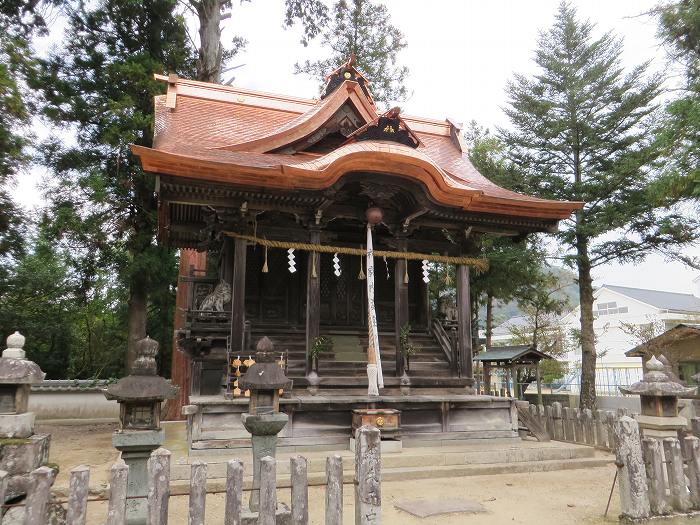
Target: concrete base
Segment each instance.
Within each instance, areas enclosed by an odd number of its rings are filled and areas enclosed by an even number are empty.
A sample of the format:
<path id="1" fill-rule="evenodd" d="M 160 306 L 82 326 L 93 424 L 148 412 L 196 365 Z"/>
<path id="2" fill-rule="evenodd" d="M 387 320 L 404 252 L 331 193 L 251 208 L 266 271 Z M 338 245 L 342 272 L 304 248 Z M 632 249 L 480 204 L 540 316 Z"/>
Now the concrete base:
<path id="1" fill-rule="evenodd" d="M 394 453 L 401 452 L 403 449 L 401 440 L 382 440 L 380 443 L 380 450 L 382 454 L 390 453 Z M 355 452 L 356 441 L 354 437 L 351 437 L 349 441 L 349 449 L 351 452 Z"/>
<path id="2" fill-rule="evenodd" d="M 351 416 L 353 409 L 371 406 L 401 410 L 401 435 L 405 445 L 407 440 L 489 440 L 499 438 L 517 438 L 517 413 L 513 399 L 486 396 L 470 395 L 435 389 L 430 393 L 420 394 L 414 389 L 411 396 L 393 395 L 382 395 L 370 398 L 365 395 L 356 395 L 321 392 L 314 397 L 296 389 L 291 395 L 280 400 L 280 411 L 290 414 L 289 423 L 280 431 L 278 447 L 291 447 L 332 446 L 345 448 L 352 433 Z M 241 414 L 247 412 L 248 400 L 244 398 L 226 399 L 222 396 L 190 396 L 190 404 L 193 408 L 188 410 L 187 419 L 190 430 L 188 442 L 190 452 L 219 450 L 231 455 L 231 449 L 251 448 L 250 434 L 242 423 Z"/>
<path id="3" fill-rule="evenodd" d="M 292 525 L 291 516 L 291 511 L 287 505 L 283 503 L 278 503 L 276 513 L 276 525 Z M 241 525 L 257 525 L 258 521 L 259 513 L 247 509 L 243 509 L 241 517 Z"/>
<path id="4" fill-rule="evenodd" d="M 0 438 L 29 438 L 34 432 L 34 426 L 35 416 L 33 412 L 28 412 L 20 414 L 0 414 Z"/>
<path id="5" fill-rule="evenodd" d="M 687 424 L 687 419 L 681 416 L 671 417 L 663 417 L 651 416 L 639 414 L 635 414 L 633 418 L 638 422 L 640 431 L 643 437 L 652 437 L 658 439 L 662 439 L 668 437 L 678 437 L 678 431 L 686 428 Z"/>

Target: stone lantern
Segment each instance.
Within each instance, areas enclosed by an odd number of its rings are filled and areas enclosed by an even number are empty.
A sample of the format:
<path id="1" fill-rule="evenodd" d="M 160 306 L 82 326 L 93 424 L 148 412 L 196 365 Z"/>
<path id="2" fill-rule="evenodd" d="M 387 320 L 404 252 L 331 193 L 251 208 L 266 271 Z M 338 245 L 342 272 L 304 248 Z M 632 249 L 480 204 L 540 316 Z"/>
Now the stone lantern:
<path id="1" fill-rule="evenodd" d="M 18 331 L 7 338 L 7 346 L 0 359 L 0 438 L 26 438 L 34 434 L 34 413 L 28 411 L 28 401 L 31 385 L 43 381 L 45 374 L 36 363 L 25 359 L 25 353 L 23 349 L 25 338 Z"/>
<path id="2" fill-rule="evenodd" d="M 31 471 L 47 463 L 49 454 L 50 434 L 34 434 L 35 414 L 28 411 L 28 401 L 31 385 L 43 381 L 45 374 L 37 364 L 25 359 L 24 343 L 26 338 L 17 331 L 7 338 L 7 346 L 0 359 L 0 471 L 7 471 L 7 486 L 4 492 L 4 500 L 0 499 L 0 505 L 26 494 L 28 489 Z"/>
<path id="3" fill-rule="evenodd" d="M 261 458 L 268 456 L 275 457 L 277 435 L 288 422 L 288 415 L 279 412 L 279 389 L 291 389 L 292 382 L 284 373 L 272 353 L 273 345 L 269 338 L 264 337 L 257 344 L 255 362 L 239 381 L 240 390 L 250 390 L 249 412 L 241 414 L 244 427 L 252 434 L 253 462 L 253 488 L 251 492 L 249 504 L 249 512 L 244 518 L 244 522 L 254 523 L 259 509 L 260 465 Z M 284 504 L 279 504 L 277 512 L 277 523 L 287 523 L 289 511 Z"/>
<path id="4" fill-rule="evenodd" d="M 146 496 L 148 492 L 147 473 L 147 462 L 152 451 L 160 447 L 164 440 L 164 432 L 160 425 L 161 402 L 176 396 L 178 388 L 165 379 L 157 375 L 157 366 L 155 358 L 159 348 L 158 342 L 147 337 L 137 342 L 136 349 L 137 357 L 132 367 L 130 374 L 104 390 L 105 396 L 108 400 L 116 400 L 120 405 L 120 429 L 114 432 L 112 440 L 113 446 L 121 452 L 121 457 L 129 467 L 127 496 Z M 127 500 L 127 524 L 146 524 L 147 514 L 147 500 L 143 498 Z"/>
<path id="5" fill-rule="evenodd" d="M 687 419 L 679 415 L 678 406 L 678 397 L 682 395 L 689 395 L 695 392 L 695 387 L 686 387 L 676 382 L 666 373 L 664 364 L 653 355 L 646 365 L 647 371 L 644 375 L 642 381 L 636 383 L 627 388 L 619 387 L 623 393 L 639 395 L 641 404 L 641 414 L 635 416 L 644 437 L 652 437 L 660 439 L 667 437 L 678 437 L 678 431 L 686 427 Z"/>

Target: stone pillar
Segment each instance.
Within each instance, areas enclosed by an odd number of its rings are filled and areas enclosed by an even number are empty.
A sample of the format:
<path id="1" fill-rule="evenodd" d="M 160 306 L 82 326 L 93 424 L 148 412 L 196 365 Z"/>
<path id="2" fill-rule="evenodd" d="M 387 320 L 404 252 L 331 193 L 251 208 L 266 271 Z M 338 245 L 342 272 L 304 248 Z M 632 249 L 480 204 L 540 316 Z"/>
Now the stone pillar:
<path id="1" fill-rule="evenodd" d="M 378 428 L 369 426 L 362 426 L 356 431 L 355 456 L 355 476 L 354 480 L 355 496 L 355 524 L 360 525 L 379 525 L 381 521 L 381 443 L 380 432 Z"/>
<path id="2" fill-rule="evenodd" d="M 48 462 L 50 440 L 50 434 L 34 434 L 35 415 L 27 410 L 31 384 L 40 383 L 45 375 L 37 364 L 25 359 L 24 343 L 25 339 L 18 331 L 7 338 L 7 346 L 0 359 L 0 439 L 5 441 L 0 443 L 0 471 L 7 471 L 7 486 L 4 499 L 0 504 L 27 494 L 30 483 L 30 473 Z"/>

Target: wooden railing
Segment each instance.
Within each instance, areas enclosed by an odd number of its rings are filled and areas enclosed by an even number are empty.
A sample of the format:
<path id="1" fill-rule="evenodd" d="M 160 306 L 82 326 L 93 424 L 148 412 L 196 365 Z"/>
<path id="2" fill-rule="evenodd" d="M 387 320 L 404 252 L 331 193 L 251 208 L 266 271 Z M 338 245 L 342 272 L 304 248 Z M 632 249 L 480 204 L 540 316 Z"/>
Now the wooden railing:
<path id="1" fill-rule="evenodd" d="M 74 525 L 85 525 L 88 503 L 105 499 L 89 497 L 89 467 L 83 465 L 70 470 L 69 497 L 64 501 L 52 499 L 50 488 L 57 472 L 45 465 L 31 472 L 27 498 L 24 503 L 11 505 L 5 507 L 25 506 L 25 525 L 47 525 L 52 505 L 66 506 L 67 523 Z M 355 525 L 378 525 L 381 519 L 380 432 L 376 427 L 363 426 L 356 431 L 354 488 L 355 494 Z M 148 463 L 147 524 L 152 525 L 167 525 L 170 494 L 171 452 L 161 447 L 152 453 Z M 343 523 L 343 458 L 339 454 L 327 457 L 326 470 L 325 524 L 339 525 Z M 227 525 L 240 524 L 245 509 L 243 500 L 244 468 L 240 459 L 230 459 L 227 466 L 224 513 L 217 522 Z M 307 461 L 302 455 L 290 458 L 291 488 L 291 525 L 309 525 Z M 134 498 L 127 496 L 129 468 L 122 460 L 112 466 L 106 520 L 101 522 L 110 525 L 125 525 L 127 518 L 127 500 Z M 259 513 L 258 524 L 275 525 L 278 506 L 277 495 L 276 459 L 264 456 L 260 463 Z M 188 523 L 205 523 L 207 463 L 195 460 L 191 465 Z M 0 469 L 0 502 L 4 500 L 9 475 Z"/>
<path id="2" fill-rule="evenodd" d="M 442 349 L 447 359 L 451 366 L 454 364 L 454 343 L 446 331 L 442 323 L 437 319 L 432 319 L 431 326 L 431 333 Z"/>

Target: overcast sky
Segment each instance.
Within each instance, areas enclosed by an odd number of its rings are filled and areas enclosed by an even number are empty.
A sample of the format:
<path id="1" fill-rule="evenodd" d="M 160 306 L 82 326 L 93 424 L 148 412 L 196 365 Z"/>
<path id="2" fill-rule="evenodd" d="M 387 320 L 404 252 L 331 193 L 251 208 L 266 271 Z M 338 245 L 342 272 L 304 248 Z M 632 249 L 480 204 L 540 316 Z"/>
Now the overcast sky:
<path id="1" fill-rule="evenodd" d="M 401 54 L 401 62 L 411 69 L 407 84 L 412 96 L 401 105 L 405 113 L 441 119 L 449 117 L 462 122 L 474 120 L 489 128 L 508 125 L 501 109 L 506 100 L 504 88 L 514 72 L 532 73 L 535 69 L 532 59 L 539 31 L 551 26 L 559 0 L 471 0 L 467 1 L 433 0 L 429 3 L 403 0 L 385 0 L 394 24 L 404 32 L 408 46 Z M 309 97 L 318 95 L 318 86 L 314 80 L 293 73 L 293 63 L 307 59 L 321 58 L 323 54 L 317 42 L 306 48 L 299 43 L 300 30 L 283 30 L 284 0 L 257 0 L 241 4 L 234 0 L 231 18 L 225 21 L 224 40 L 237 33 L 248 40 L 247 49 L 232 62 L 244 65 L 223 78 L 235 74 L 234 85 L 293 95 Z M 613 30 L 625 41 L 624 62 L 630 66 L 652 59 L 652 68 L 664 70 L 664 54 L 655 37 L 656 21 L 642 14 L 657 4 L 658 0 L 581 0 L 573 2 L 581 15 L 596 22 L 599 31 Z M 661 255 L 651 255 L 646 262 L 634 267 L 627 265 L 609 265 L 595 270 L 596 284 L 614 284 L 692 293 L 692 279 L 699 273 L 678 263 L 665 261 Z M 40 170 L 21 178 L 16 190 L 18 200 L 28 207 L 42 203 L 36 182 L 41 178 Z M 686 253 L 700 257 L 700 248 L 694 247 Z"/>

